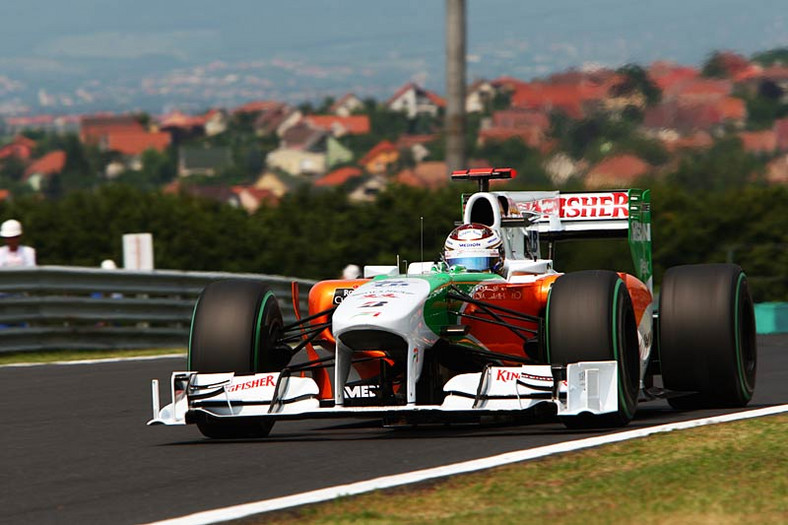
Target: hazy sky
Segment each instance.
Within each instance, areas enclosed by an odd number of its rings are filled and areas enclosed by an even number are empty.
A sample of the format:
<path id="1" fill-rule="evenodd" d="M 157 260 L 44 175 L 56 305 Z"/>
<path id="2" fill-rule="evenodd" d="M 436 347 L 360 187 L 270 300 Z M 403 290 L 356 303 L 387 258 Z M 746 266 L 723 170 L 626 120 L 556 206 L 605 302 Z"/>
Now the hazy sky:
<path id="1" fill-rule="evenodd" d="M 444 2 L 440 0 L 296 0 L 281 2 L 258 0 L 232 0 L 225 2 L 198 0 L 28 0 L 24 2 L 5 2 L 0 19 L 0 52 L 5 59 L 43 59 L 126 58 L 160 54 L 187 61 L 234 60 L 278 54 L 322 56 L 347 50 L 384 60 L 391 52 L 417 53 L 432 61 L 442 59 Z M 711 49 L 723 47 L 749 52 L 788 43 L 785 0 L 468 0 L 469 51 L 483 61 L 487 56 L 512 54 L 512 64 L 524 49 L 549 50 L 580 58 L 631 60 L 668 56 L 687 61 L 698 61 Z"/>
<path id="2" fill-rule="evenodd" d="M 37 86 L 94 78 L 124 78 L 128 85 L 147 75 L 166 75 L 173 70 L 222 62 L 267 61 L 266 67 L 279 69 L 271 73 L 271 83 L 281 84 L 289 67 L 294 73 L 286 81 L 326 90 L 328 80 L 338 90 L 346 76 L 351 87 L 370 85 L 379 91 L 412 79 L 443 92 L 444 76 L 444 0 L 292 0 L 285 2 L 258 0 L 231 0 L 224 2 L 198 0 L 28 0 L 20 2 L 5 1 L 0 19 L 0 74 Z M 629 62 L 647 63 L 657 59 L 671 59 L 688 64 L 700 64 L 709 51 L 726 48 L 747 54 L 788 44 L 787 0 L 468 0 L 468 79 L 508 74 L 526 79 L 589 63 L 616 66 Z"/>

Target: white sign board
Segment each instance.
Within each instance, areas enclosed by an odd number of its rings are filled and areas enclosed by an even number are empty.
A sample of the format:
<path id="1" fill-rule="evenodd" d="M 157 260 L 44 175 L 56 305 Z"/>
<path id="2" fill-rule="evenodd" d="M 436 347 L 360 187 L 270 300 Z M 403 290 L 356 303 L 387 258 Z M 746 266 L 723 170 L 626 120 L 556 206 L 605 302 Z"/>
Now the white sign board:
<path id="1" fill-rule="evenodd" d="M 152 234 L 148 233 L 123 234 L 123 258 L 124 268 L 128 270 L 154 270 L 153 247 L 153 241 Z"/>

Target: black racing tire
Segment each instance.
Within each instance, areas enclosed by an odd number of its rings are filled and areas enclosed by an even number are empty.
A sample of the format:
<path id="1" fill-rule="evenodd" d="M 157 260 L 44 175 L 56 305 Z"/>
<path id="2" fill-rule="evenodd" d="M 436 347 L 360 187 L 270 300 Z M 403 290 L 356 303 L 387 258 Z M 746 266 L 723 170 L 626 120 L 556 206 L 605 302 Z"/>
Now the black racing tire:
<path id="1" fill-rule="evenodd" d="M 640 363 L 637 327 L 630 295 L 624 282 L 615 272 L 594 270 L 570 273 L 560 277 L 553 283 L 548 299 L 546 315 L 546 349 L 548 361 L 554 366 L 583 361 L 617 360 L 618 366 L 618 412 L 599 415 L 587 414 L 561 417 L 562 422 L 569 428 L 606 428 L 624 426 L 632 419 L 637 408 L 640 380 Z"/>
<path id="2" fill-rule="evenodd" d="M 664 274 L 659 303 L 659 352 L 663 384 L 667 390 L 677 392 L 694 392 L 689 395 L 668 398 L 670 405 L 680 409 L 729 407 L 743 407 L 751 400 L 756 383 L 757 351 L 754 309 L 745 274 L 739 266 L 732 264 L 681 265 L 670 269 Z"/>
<path id="3" fill-rule="evenodd" d="M 279 372 L 291 358 L 286 348 L 279 344 L 283 321 L 280 308 L 275 297 L 268 286 L 257 282 L 231 279 L 212 282 L 204 289 L 195 306 L 191 325 L 188 354 L 188 370 L 204 373 L 234 372 L 240 376 L 264 372 Z"/>
<path id="4" fill-rule="evenodd" d="M 237 375 L 249 375 L 257 373 L 281 371 L 290 360 L 289 348 L 279 342 L 284 322 L 276 299 L 269 287 L 261 283 L 241 280 L 223 280 L 210 283 L 200 295 L 194 309 L 190 333 L 188 353 L 188 370 L 203 373 L 233 372 Z M 263 437 L 268 435 L 273 425 L 273 420 L 240 420 L 216 418 L 201 413 L 196 418 L 196 423 L 201 433 L 209 438 L 228 439 Z"/>

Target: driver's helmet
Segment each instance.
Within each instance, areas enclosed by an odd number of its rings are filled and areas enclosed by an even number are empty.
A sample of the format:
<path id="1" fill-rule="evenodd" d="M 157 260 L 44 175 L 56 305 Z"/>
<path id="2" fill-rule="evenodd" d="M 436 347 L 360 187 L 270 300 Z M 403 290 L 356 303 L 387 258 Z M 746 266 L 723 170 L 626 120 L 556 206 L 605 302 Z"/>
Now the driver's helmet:
<path id="1" fill-rule="evenodd" d="M 446 263 L 450 266 L 459 265 L 472 272 L 500 272 L 504 262 L 504 254 L 501 236 L 494 230 L 486 225 L 475 223 L 460 225 L 452 231 L 445 242 L 443 257 Z"/>

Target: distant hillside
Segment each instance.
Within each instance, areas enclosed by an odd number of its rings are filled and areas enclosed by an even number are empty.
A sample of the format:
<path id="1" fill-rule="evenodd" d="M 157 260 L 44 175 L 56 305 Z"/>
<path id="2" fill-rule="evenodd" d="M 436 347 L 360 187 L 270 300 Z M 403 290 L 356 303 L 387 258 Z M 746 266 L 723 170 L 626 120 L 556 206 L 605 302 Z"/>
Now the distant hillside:
<path id="1" fill-rule="evenodd" d="M 388 2 L 305 0 L 297 2 L 265 2 L 237 0 L 227 4 L 204 1 L 101 0 L 40 0 L 15 4 L 0 16 L 0 114 L 47 111 L 80 112 L 134 107 L 159 112 L 164 106 L 206 107 L 220 104 L 229 105 L 257 98 L 273 98 L 297 102 L 352 91 L 362 96 L 384 97 L 405 79 L 413 79 L 432 89 L 444 91 L 444 2 L 411 0 Z M 739 0 L 666 0 L 646 3 L 623 0 L 531 0 L 468 1 L 468 78 L 508 74 L 527 79 L 588 63 L 617 66 L 627 62 L 645 63 L 663 58 L 696 65 L 713 49 L 732 49 L 747 54 L 788 44 L 788 30 L 779 20 L 785 4 L 779 0 L 746 3 Z"/>

